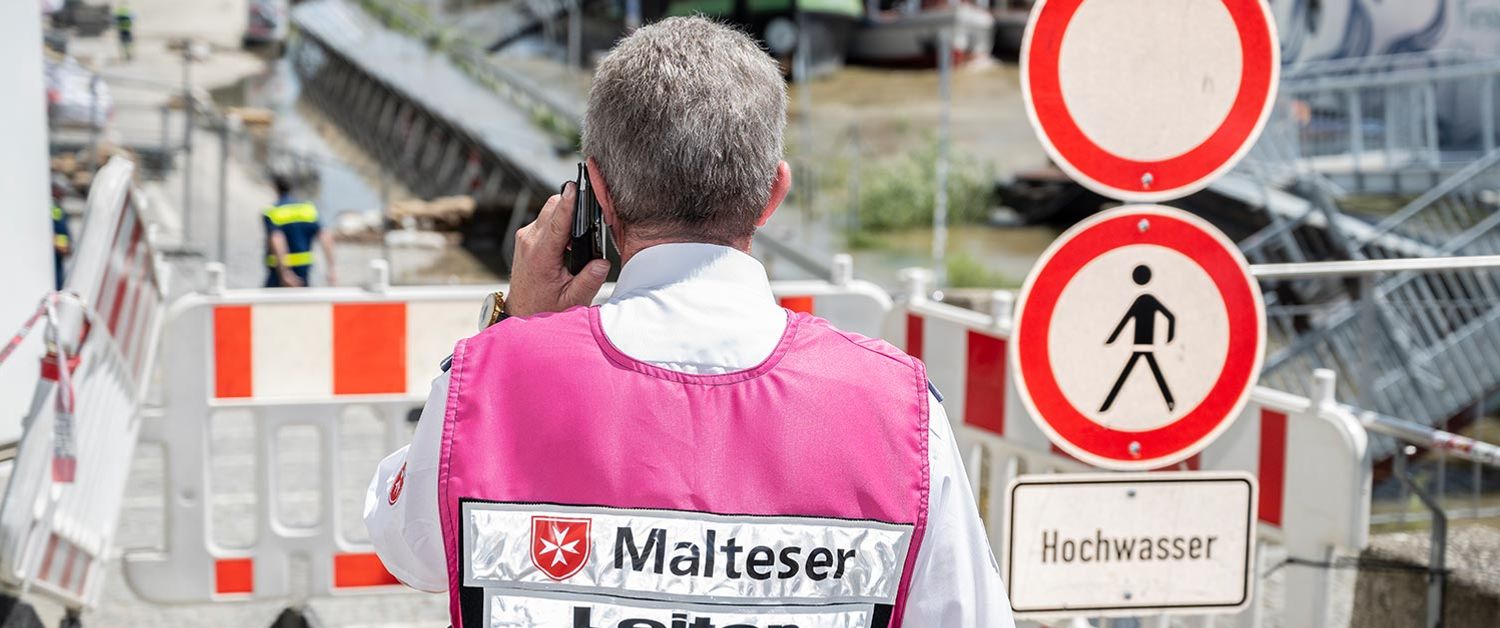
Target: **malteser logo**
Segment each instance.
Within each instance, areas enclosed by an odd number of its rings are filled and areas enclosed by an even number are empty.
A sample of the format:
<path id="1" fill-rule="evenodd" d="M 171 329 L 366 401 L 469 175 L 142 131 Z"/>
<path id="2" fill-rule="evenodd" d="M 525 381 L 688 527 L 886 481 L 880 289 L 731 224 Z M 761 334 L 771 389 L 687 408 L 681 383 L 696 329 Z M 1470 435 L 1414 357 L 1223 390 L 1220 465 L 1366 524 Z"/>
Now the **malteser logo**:
<path id="1" fill-rule="evenodd" d="M 590 536 L 591 520 L 587 518 L 569 518 L 533 516 L 532 520 L 531 543 L 531 559 L 534 565 L 552 579 L 560 581 L 575 575 L 588 561 L 590 554 Z"/>

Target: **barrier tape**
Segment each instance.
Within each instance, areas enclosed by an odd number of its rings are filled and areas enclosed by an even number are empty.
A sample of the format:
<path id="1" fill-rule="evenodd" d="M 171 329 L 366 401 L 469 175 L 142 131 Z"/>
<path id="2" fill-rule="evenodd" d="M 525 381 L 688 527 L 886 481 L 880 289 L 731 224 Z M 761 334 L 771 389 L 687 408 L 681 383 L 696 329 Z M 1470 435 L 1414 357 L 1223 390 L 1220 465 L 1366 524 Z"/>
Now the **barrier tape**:
<path id="1" fill-rule="evenodd" d="M 57 365 L 56 370 L 58 387 L 54 396 L 55 412 L 53 423 L 53 453 L 51 465 L 53 483 L 72 484 L 76 475 L 77 459 L 73 433 L 74 415 L 74 392 L 71 373 L 77 366 L 70 362 L 66 346 L 58 339 L 56 306 L 49 301 L 46 306 L 48 320 L 47 333 L 53 352 Z"/>
<path id="2" fill-rule="evenodd" d="M 50 350 L 41 363 L 41 379 L 58 383 L 54 401 L 55 414 L 53 428 L 51 475 L 54 483 L 71 484 L 75 479 L 77 462 L 73 433 L 75 396 L 71 376 L 78 366 L 80 356 L 69 356 L 66 345 L 59 337 L 59 319 L 55 306 L 66 296 L 77 298 L 76 294 L 53 291 L 44 296 L 36 309 L 0 351 L 0 366 L 4 363 L 25 340 L 39 321 L 45 319 L 47 323 L 44 332 Z"/>
<path id="3" fill-rule="evenodd" d="M 49 293 L 38 306 L 36 310 L 20 327 L 17 333 L 13 335 L 4 347 L 0 349 L 0 366 L 4 363 L 10 356 L 26 339 L 35 325 L 47 312 L 47 300 L 53 297 L 53 293 Z"/>

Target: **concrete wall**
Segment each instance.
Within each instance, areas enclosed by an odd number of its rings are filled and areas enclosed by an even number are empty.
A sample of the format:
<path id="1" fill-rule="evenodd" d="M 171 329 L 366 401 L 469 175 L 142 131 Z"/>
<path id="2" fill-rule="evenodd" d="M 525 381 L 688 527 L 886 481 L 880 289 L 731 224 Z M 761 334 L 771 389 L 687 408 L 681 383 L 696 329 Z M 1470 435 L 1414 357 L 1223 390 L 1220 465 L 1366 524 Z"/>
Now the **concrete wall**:
<path id="1" fill-rule="evenodd" d="M 49 170 L 39 2 L 27 0 L 0 0 L 0 84 L 0 160 L 0 217 L 4 224 L 0 234 L 0 326 L 0 343 L 6 342 L 54 283 L 51 238 Z M 37 358 L 42 352 L 39 334 L 34 334 L 32 339 L 0 367 L 0 443 L 19 438 L 21 414 L 30 402 L 38 369 Z"/>
<path id="2" fill-rule="evenodd" d="M 1428 565 L 1429 531 L 1421 531 L 1375 535 L 1362 557 L 1367 563 L 1361 567 L 1357 580 L 1352 626 L 1367 628 L 1405 628 L 1424 625 L 1427 583 L 1425 570 Z M 1486 628 L 1500 625 L 1500 558 L 1500 530 L 1480 524 L 1455 523 L 1450 529 L 1446 559 L 1450 570 L 1445 597 L 1445 625 L 1453 628 L 1466 627 Z"/>

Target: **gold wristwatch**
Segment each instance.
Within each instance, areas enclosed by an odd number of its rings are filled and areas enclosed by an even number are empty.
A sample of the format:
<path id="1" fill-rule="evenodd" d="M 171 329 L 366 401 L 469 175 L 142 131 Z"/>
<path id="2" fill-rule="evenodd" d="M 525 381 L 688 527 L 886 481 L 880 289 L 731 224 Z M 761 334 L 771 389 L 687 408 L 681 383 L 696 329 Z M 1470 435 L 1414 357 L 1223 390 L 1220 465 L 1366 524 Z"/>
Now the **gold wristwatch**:
<path id="1" fill-rule="evenodd" d="M 482 305 L 478 321 L 478 329 L 482 331 L 510 316 L 505 310 L 505 294 L 501 291 L 496 291 L 486 296 Z"/>
<path id="2" fill-rule="evenodd" d="M 505 310 L 505 296 L 503 292 L 497 291 L 485 296 L 478 319 L 478 330 L 482 331 L 510 316 Z M 451 354 L 441 361 L 440 368 L 443 372 L 447 372 L 451 367 L 453 358 Z"/>

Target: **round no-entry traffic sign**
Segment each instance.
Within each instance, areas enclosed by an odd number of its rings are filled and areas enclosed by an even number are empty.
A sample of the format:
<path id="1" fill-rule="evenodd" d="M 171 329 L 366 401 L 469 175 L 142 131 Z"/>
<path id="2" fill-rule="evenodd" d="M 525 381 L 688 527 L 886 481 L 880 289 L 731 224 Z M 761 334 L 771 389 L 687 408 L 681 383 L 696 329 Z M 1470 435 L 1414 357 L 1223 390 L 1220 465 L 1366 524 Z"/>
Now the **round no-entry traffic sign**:
<path id="1" fill-rule="evenodd" d="M 1200 189 L 1234 165 L 1253 145 L 1271 111 L 1279 75 L 1279 45 L 1273 19 L 1265 0 L 1042 0 L 1034 6 L 1024 37 L 1021 60 L 1021 82 L 1030 120 L 1047 152 L 1075 181 L 1105 196 L 1135 202 L 1155 202 L 1184 196 Z"/>
<path id="2" fill-rule="evenodd" d="M 1036 423 L 1059 448 L 1085 462 L 1109 469 L 1140 470 L 1172 465 L 1197 453 L 1228 428 L 1244 406 L 1260 371 L 1265 341 L 1264 311 L 1260 292 L 1239 249 L 1218 230 L 1191 214 L 1159 205 L 1128 206 L 1094 216 L 1067 231 L 1049 247 L 1025 281 L 1018 300 L 1010 357 L 1020 397 Z"/>

